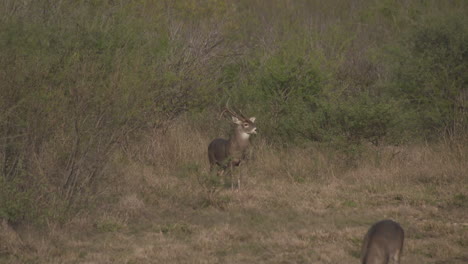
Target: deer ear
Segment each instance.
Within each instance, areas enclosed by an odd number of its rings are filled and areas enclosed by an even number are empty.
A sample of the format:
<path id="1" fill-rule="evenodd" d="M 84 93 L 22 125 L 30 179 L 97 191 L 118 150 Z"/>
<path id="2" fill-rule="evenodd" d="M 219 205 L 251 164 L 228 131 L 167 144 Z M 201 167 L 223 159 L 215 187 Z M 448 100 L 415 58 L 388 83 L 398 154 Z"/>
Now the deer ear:
<path id="1" fill-rule="evenodd" d="M 248 119 L 253 123 L 255 122 L 256 118 L 255 117 L 252 117 Z"/>
<path id="2" fill-rule="evenodd" d="M 236 117 L 232 116 L 232 119 L 233 123 L 234 123 L 239 125 L 243 122 L 240 120 Z"/>

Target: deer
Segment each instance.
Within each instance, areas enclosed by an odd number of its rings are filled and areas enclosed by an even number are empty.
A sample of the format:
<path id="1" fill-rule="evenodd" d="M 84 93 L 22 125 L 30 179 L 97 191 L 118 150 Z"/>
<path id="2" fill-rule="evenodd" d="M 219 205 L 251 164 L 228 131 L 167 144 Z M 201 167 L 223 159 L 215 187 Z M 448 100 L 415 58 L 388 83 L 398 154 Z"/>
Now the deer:
<path id="1" fill-rule="evenodd" d="M 400 256 L 402 252 L 404 239 L 404 230 L 398 223 L 392 220 L 382 220 L 372 225 L 365 236 L 361 252 L 361 258 L 362 264 L 400 264 Z"/>
<path id="2" fill-rule="evenodd" d="M 257 133 L 257 128 L 255 124 L 256 117 L 247 118 L 243 115 L 237 113 L 228 108 L 228 103 L 226 103 L 225 109 L 221 112 L 220 117 L 226 112 L 230 113 L 232 117 L 232 121 L 235 126 L 229 138 L 228 139 L 218 138 L 214 139 L 208 146 L 208 155 L 210 166 L 210 171 L 213 171 L 217 167 L 221 167 L 217 174 L 224 174 L 225 169 L 229 169 L 231 177 L 231 189 L 234 189 L 233 176 L 233 167 L 240 166 L 241 162 L 246 159 L 246 152 L 250 144 L 249 139 L 251 135 Z M 237 180 L 239 191 L 241 187 L 241 176 L 239 173 Z"/>

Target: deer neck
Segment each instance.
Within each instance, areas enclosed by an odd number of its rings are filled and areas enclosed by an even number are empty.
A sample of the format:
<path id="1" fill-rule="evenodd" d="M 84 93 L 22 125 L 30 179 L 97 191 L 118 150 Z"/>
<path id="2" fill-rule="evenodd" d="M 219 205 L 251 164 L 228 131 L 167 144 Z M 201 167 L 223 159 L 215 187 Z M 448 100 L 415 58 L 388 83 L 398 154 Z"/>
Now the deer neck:
<path id="1" fill-rule="evenodd" d="M 241 150 L 245 149 L 249 144 L 249 140 L 250 136 L 248 133 L 246 133 L 239 129 L 235 129 L 233 136 L 232 134 L 230 138 L 230 143 L 231 147 Z"/>

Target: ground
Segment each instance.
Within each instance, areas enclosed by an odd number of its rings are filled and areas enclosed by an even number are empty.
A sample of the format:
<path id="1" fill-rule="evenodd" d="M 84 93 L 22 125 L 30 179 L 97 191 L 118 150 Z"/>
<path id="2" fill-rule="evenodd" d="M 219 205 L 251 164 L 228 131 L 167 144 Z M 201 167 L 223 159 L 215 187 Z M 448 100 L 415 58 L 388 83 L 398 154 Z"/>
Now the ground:
<path id="1" fill-rule="evenodd" d="M 84 211 L 62 225 L 51 225 L 44 234 L 31 227 L 25 227 L 14 230 L 6 225 L 2 226 L 2 239 L 7 242 L 0 254 L 0 263 L 359 263 L 361 243 L 367 230 L 374 222 L 384 219 L 394 219 L 406 230 L 402 263 L 468 263 L 468 183 L 466 146 L 446 144 L 393 147 L 367 147 L 354 158 L 341 152 L 314 146 L 308 146 L 286 149 L 278 149 L 259 141 L 254 146 L 254 154 L 249 162 L 234 172 L 243 174 L 243 189 L 231 190 L 229 183 L 210 178 L 205 150 L 194 147 L 208 140 L 202 136 L 194 137 L 200 142 L 187 143 L 183 137 L 175 136 L 151 156 L 152 163 L 137 158 L 118 163 L 107 171 L 115 177 L 107 190 L 107 201 L 99 201 L 98 211 Z"/>

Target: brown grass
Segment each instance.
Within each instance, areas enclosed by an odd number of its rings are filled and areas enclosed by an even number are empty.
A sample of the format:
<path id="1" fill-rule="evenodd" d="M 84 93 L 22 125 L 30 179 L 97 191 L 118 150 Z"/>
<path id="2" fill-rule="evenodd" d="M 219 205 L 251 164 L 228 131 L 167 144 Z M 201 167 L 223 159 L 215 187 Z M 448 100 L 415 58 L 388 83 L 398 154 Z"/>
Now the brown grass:
<path id="1" fill-rule="evenodd" d="M 211 194 L 200 183 L 200 178 L 209 177 L 206 147 L 213 135 L 189 125 L 188 120 L 182 120 L 163 134 L 156 133 L 149 136 L 140 145 L 130 147 L 116 154 L 114 165 L 106 169 L 107 177 L 94 210 L 85 211 L 61 227 L 49 226 L 45 234 L 28 227 L 20 228 L 15 231 L 5 224 L 0 231 L 0 263 L 358 263 L 361 241 L 369 226 L 375 221 L 390 218 L 400 222 L 406 233 L 402 263 L 466 263 L 468 259 L 466 248 L 468 244 L 468 146 L 465 142 L 395 147 L 365 147 L 356 158 L 327 146 L 314 145 L 301 148 L 278 149 L 264 142 L 260 136 L 254 139 L 252 159 L 236 173 L 243 173 L 244 185 L 242 191 L 234 192 L 215 183 L 212 187 L 219 191 Z M 350 157 L 354 166 L 348 166 Z"/>

